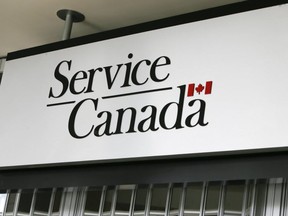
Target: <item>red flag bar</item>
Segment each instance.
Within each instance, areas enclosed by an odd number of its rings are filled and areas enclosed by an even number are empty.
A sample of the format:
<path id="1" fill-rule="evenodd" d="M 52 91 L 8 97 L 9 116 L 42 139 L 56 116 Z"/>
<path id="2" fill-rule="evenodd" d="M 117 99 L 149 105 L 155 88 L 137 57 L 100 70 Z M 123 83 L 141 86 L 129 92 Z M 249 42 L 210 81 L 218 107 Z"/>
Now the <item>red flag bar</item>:
<path id="1" fill-rule="evenodd" d="M 188 89 L 187 97 L 188 96 L 189 97 L 194 95 L 195 84 L 193 83 L 191 84 L 189 84 Z"/>
<path id="2" fill-rule="evenodd" d="M 212 90 L 212 87 L 213 81 L 207 81 L 205 87 L 205 94 L 211 94 Z"/>

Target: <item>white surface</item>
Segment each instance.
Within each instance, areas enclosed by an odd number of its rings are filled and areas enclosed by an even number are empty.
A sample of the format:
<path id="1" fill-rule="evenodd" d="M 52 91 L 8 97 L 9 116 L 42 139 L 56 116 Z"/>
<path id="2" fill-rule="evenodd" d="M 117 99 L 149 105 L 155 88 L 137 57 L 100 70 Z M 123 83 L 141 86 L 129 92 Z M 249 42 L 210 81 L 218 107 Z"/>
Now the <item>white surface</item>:
<path id="1" fill-rule="evenodd" d="M 287 103 L 288 93 L 288 72 L 288 6 L 285 5 L 172 27 L 123 37 L 42 54 L 6 62 L 0 93 L 0 126 L 1 148 L 0 167 L 24 165 L 42 165 L 46 164 L 101 160 L 120 159 L 205 153 L 285 147 L 288 145 Z M 169 102 L 176 101 L 179 93 L 176 86 L 192 83 L 204 83 L 213 80 L 212 94 L 195 96 L 206 101 L 205 121 L 209 122 L 208 126 L 168 130 L 160 129 L 156 132 L 136 133 L 97 137 L 91 135 L 83 139 L 71 138 L 67 128 L 69 116 L 75 104 L 52 107 L 46 107 L 47 104 L 73 100 L 80 101 L 85 98 L 99 98 L 104 96 L 173 86 L 173 90 L 169 91 L 105 100 L 99 99 L 98 110 L 113 110 L 132 106 L 140 109 L 148 103 L 162 107 Z M 107 87 L 103 72 L 96 74 L 94 86 L 97 90 L 93 93 L 76 96 L 68 94 L 59 99 L 47 98 L 50 87 L 56 88 L 60 86 L 54 76 L 54 70 L 58 63 L 64 60 L 73 60 L 69 78 L 78 70 L 84 70 L 127 62 L 127 56 L 131 51 L 134 55 L 133 63 L 146 58 L 152 60 L 164 55 L 171 59 L 171 65 L 163 66 L 163 73 L 169 72 L 170 76 L 166 81 L 159 83 L 148 82 L 142 86 L 134 86 L 120 89 L 118 81 L 110 91 Z M 94 109 L 85 105 L 85 112 L 82 112 L 80 121 L 85 122 L 77 130 L 85 133 L 96 121 Z M 184 112 L 184 116 L 192 112 L 186 105 Z M 186 103 L 194 98 L 185 97 Z M 171 114 L 168 118 L 172 119 L 176 116 Z M 138 118 L 148 117 L 143 114 Z"/>

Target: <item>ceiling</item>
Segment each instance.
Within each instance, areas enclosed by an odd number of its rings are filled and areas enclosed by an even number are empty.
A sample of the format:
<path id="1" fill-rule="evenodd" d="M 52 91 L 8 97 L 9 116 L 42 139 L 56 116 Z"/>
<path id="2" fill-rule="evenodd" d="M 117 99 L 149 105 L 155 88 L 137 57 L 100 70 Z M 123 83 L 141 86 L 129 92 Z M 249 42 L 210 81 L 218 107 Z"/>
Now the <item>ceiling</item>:
<path id="1" fill-rule="evenodd" d="M 54 42 L 61 40 L 65 22 L 56 16 L 56 12 L 61 9 L 69 9 L 77 11 L 85 15 L 85 22 L 74 23 L 72 29 L 71 38 L 82 36 L 95 33 L 149 21 L 186 13 L 242 1 L 244 0 L 146 0 L 144 1 L 136 0 L 44 0 L 0 0 L 0 58 L 5 57 L 7 53 L 23 49 L 37 46 Z"/>

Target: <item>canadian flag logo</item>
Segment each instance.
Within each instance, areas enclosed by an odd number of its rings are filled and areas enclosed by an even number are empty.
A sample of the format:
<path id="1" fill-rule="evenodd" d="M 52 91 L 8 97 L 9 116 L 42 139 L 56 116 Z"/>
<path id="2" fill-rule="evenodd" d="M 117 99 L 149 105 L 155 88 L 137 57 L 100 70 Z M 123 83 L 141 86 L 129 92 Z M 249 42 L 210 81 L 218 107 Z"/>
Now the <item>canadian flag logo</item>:
<path id="1" fill-rule="evenodd" d="M 207 94 L 211 94 L 212 92 L 212 87 L 213 81 L 207 81 L 205 85 L 200 84 L 196 85 L 194 84 L 196 83 L 192 83 L 188 85 L 188 91 L 187 96 L 190 97 L 197 93 L 200 94 L 204 92 L 205 96 Z"/>

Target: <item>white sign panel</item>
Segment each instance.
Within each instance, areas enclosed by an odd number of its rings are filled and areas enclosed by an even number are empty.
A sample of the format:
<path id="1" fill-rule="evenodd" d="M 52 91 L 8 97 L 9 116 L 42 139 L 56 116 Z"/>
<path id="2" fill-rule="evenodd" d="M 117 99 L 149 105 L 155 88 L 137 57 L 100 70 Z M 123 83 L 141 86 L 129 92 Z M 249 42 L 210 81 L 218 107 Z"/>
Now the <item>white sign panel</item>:
<path id="1" fill-rule="evenodd" d="M 288 14 L 288 6 L 284 5 L 180 25 L 116 38 L 7 61 L 0 90 L 0 132 L 1 146 L 0 167 L 7 167 L 29 165 L 43 165 L 61 163 L 101 161 L 123 159 L 127 160 L 151 157 L 190 155 L 202 153 L 213 153 L 247 150 L 259 150 L 284 147 L 288 146 Z"/>

